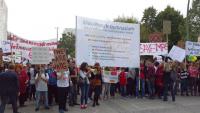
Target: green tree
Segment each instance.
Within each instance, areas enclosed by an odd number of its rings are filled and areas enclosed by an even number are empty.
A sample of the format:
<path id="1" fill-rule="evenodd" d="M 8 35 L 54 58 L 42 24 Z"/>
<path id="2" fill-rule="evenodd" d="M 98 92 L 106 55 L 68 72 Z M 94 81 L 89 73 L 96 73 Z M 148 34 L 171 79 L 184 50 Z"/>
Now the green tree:
<path id="1" fill-rule="evenodd" d="M 59 48 L 66 48 L 67 50 L 67 55 L 68 53 L 71 57 L 75 57 L 75 35 L 71 32 L 66 33 L 68 34 L 62 34 L 62 37 L 59 41 L 58 49 Z"/>
<path id="2" fill-rule="evenodd" d="M 139 23 L 137 19 L 133 17 L 132 17 L 119 16 L 113 20 L 115 21 L 113 22 L 118 22 L 127 23 L 131 23 L 135 24 Z M 144 32 L 142 32 L 146 30 L 147 29 L 143 26 L 141 26 L 141 33 L 140 31 L 141 39 L 140 38 L 141 42 L 146 42 L 147 40 L 147 38 L 145 37 L 143 37 Z"/>
<path id="3" fill-rule="evenodd" d="M 193 0 L 192 7 L 189 11 L 189 18 L 190 32 L 190 40 L 195 41 L 197 41 L 198 36 L 200 36 L 200 0 Z"/>
<path id="4" fill-rule="evenodd" d="M 171 34 L 169 36 L 169 47 L 171 47 L 176 44 L 177 44 L 177 42 L 185 35 L 180 33 L 183 33 L 183 27 L 185 30 L 184 25 L 185 21 L 183 17 L 183 15 L 181 15 L 179 11 L 175 10 L 173 7 L 167 6 L 167 8 L 163 11 L 159 12 L 159 13 L 156 18 L 156 29 L 161 32 L 164 30 L 162 30 L 163 28 L 163 20 L 170 20 L 171 22 Z"/>
<path id="5" fill-rule="evenodd" d="M 156 23 L 156 19 L 157 11 L 153 6 L 151 7 L 150 7 L 144 10 L 143 15 L 141 22 L 142 23 L 141 26 L 141 41 L 143 42 L 147 42 L 148 40 L 148 38 L 149 34 L 150 34 L 156 31 L 155 25 Z"/>
<path id="6" fill-rule="evenodd" d="M 132 17 L 118 16 L 118 18 L 114 19 L 114 22 L 118 22 L 129 23 L 138 23 L 138 20 L 136 18 Z"/>
<path id="7" fill-rule="evenodd" d="M 157 10 L 152 6 L 153 7 L 150 7 L 144 10 L 143 16 L 141 21 L 147 29 L 149 33 L 152 33 L 156 31 L 155 25 L 156 21 Z"/>

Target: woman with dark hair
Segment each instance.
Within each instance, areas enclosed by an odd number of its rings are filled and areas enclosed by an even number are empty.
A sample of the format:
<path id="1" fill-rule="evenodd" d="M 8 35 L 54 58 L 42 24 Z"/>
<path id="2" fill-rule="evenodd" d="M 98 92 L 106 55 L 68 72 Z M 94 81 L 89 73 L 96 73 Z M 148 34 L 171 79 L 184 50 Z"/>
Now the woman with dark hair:
<path id="1" fill-rule="evenodd" d="M 95 78 L 91 81 L 92 83 L 90 84 L 93 84 L 94 95 L 93 106 L 94 108 L 97 104 L 98 107 L 100 105 L 98 101 L 98 100 L 100 96 L 101 91 L 102 75 L 101 68 L 99 63 L 95 63 L 94 68 L 96 69 L 91 73 L 94 77 Z"/>
<path id="2" fill-rule="evenodd" d="M 87 63 L 85 62 L 83 62 L 80 67 L 80 74 L 79 83 L 81 90 L 81 107 L 80 105 L 81 109 L 83 109 L 87 108 L 88 94 L 89 86 L 90 82 L 89 79 L 91 72 L 91 70 L 89 68 Z"/>

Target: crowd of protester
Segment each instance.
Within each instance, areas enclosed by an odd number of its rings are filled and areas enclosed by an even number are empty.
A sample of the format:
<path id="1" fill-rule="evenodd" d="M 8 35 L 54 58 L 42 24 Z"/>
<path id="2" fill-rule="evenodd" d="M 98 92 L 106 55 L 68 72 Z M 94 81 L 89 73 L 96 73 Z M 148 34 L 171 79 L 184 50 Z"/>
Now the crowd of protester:
<path id="1" fill-rule="evenodd" d="M 101 67 L 99 63 L 95 63 L 94 66 L 90 66 L 85 62 L 82 63 L 80 67 L 77 67 L 74 60 L 68 60 L 69 66 L 66 70 L 57 71 L 53 68 L 53 64 L 51 63 L 47 65 L 32 65 L 28 63 L 26 65 L 16 64 L 10 64 L 1 69 L 0 80 L 0 99 L 1 103 L 0 108 L 0 113 L 4 113 L 5 105 L 9 103 L 12 104 L 13 109 L 13 113 L 19 113 L 17 108 L 17 102 L 19 102 L 19 107 L 24 107 L 27 105 L 26 101 L 35 101 L 35 111 L 40 111 L 40 105 L 43 104 L 45 109 L 49 109 L 53 106 L 58 105 L 59 113 L 62 113 L 68 111 L 67 102 L 71 108 L 72 107 L 79 104 L 81 109 L 87 109 L 89 101 L 92 102 L 92 107 L 101 105 L 99 100 L 107 100 L 116 97 L 117 93 L 123 98 L 136 98 L 161 99 L 164 101 L 168 101 L 168 96 L 171 96 L 173 102 L 176 100 L 175 95 L 188 96 L 200 96 L 200 62 L 192 62 L 182 63 L 166 60 L 162 62 L 158 62 L 155 60 L 142 60 L 140 64 L 140 68 L 130 68 L 108 67 Z M 113 83 L 105 82 L 103 78 L 103 71 L 119 72 L 119 78 L 117 83 Z"/>

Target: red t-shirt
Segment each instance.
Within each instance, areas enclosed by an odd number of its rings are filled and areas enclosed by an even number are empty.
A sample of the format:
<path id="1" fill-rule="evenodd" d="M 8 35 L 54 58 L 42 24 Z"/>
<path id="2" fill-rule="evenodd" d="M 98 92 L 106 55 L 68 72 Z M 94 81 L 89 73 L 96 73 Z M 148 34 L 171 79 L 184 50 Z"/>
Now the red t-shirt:
<path id="1" fill-rule="evenodd" d="M 119 75 L 119 81 L 120 85 L 124 85 L 123 86 L 127 84 L 126 73 L 125 72 L 121 72 Z"/>

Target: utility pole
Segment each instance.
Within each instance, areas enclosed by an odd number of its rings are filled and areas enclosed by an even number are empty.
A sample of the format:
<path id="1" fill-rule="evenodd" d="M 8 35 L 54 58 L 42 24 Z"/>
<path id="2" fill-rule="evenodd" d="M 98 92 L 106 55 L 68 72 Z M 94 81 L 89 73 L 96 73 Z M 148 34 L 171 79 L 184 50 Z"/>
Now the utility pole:
<path id="1" fill-rule="evenodd" d="M 187 8 L 187 12 L 186 23 L 187 21 L 186 26 L 187 36 L 186 37 L 186 41 L 189 40 L 189 19 L 188 15 L 189 17 L 189 12 L 190 0 L 188 0 Z"/>
<path id="2" fill-rule="evenodd" d="M 59 27 L 56 27 L 56 33 L 57 43 L 59 40 Z"/>

